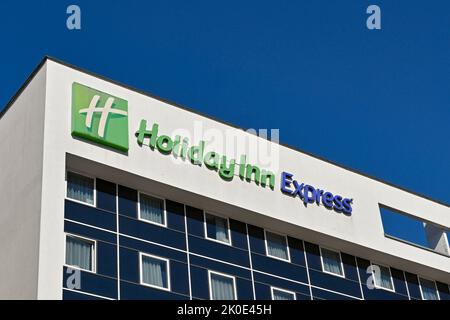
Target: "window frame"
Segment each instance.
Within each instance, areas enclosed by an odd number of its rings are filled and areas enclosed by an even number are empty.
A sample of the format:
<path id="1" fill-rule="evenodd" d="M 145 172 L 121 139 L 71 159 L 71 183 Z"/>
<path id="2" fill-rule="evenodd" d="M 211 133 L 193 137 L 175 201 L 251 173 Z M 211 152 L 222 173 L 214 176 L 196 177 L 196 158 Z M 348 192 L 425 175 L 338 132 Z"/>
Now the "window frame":
<path id="1" fill-rule="evenodd" d="M 97 240 L 90 238 L 85 237 L 70 233 L 65 233 L 64 259 L 64 266 L 74 269 L 75 269 L 95 274 L 97 273 Z M 91 254 L 92 266 L 92 270 L 82 268 L 82 267 L 74 265 L 71 265 L 66 262 L 67 250 L 67 238 L 69 237 L 84 241 L 92 243 L 92 250 Z"/>
<path id="2" fill-rule="evenodd" d="M 290 248 L 289 247 L 288 236 L 284 234 L 276 232 L 270 230 L 264 229 L 264 237 L 266 256 L 271 258 L 276 259 L 280 261 L 287 262 L 291 262 Z M 267 236 L 267 232 L 284 237 L 287 251 L 287 259 L 285 259 L 275 256 L 269 254 Z"/>
<path id="3" fill-rule="evenodd" d="M 423 291 L 422 288 L 422 284 L 421 280 L 425 280 L 433 282 L 435 291 L 437 296 L 438 300 L 441 300 L 438 288 L 435 280 L 432 280 L 428 278 L 422 277 L 418 275 L 417 274 L 418 279 L 421 296 L 421 297 L 423 301 L 431 301 L 433 300 L 424 299 Z"/>
<path id="4" fill-rule="evenodd" d="M 147 192 L 138 191 L 137 202 L 138 221 L 142 221 L 151 224 L 166 228 L 168 227 L 167 222 L 167 220 L 166 199 Z M 145 219 L 141 217 L 141 193 L 145 196 L 151 197 L 163 201 L 163 216 L 164 222 L 163 224 L 149 220 Z"/>
<path id="5" fill-rule="evenodd" d="M 171 283 L 170 278 L 171 273 L 170 268 L 170 259 L 142 252 L 139 252 L 139 284 L 144 286 L 153 288 L 165 291 L 171 292 Z M 147 257 L 165 262 L 167 267 L 166 273 L 167 275 L 167 288 L 165 287 L 161 287 L 153 284 L 145 283 L 143 280 L 143 257 Z"/>
<path id="6" fill-rule="evenodd" d="M 203 215 L 204 231 L 205 239 L 229 246 L 232 246 L 231 233 L 230 222 L 228 217 L 214 212 L 203 210 Z M 208 233 L 206 217 L 207 214 L 224 219 L 227 221 L 227 226 L 228 240 L 227 242 L 208 237 Z"/>
<path id="7" fill-rule="evenodd" d="M 288 290 L 277 287 L 271 286 L 271 300 L 275 301 L 274 296 L 274 290 L 279 291 L 290 294 L 292 294 L 294 298 L 293 300 L 297 300 L 297 296 L 295 292 L 293 291 Z"/>
<path id="8" fill-rule="evenodd" d="M 212 279 L 211 277 L 213 274 L 221 276 L 227 278 L 231 278 L 233 281 L 233 294 L 234 296 L 232 301 L 234 301 L 238 300 L 237 295 L 236 276 L 234 276 L 227 274 L 211 270 L 208 269 L 208 276 L 209 294 L 209 298 L 211 301 L 215 301 L 217 300 L 213 299 L 212 285 Z"/>
<path id="9" fill-rule="evenodd" d="M 330 248 L 326 247 L 319 246 L 320 258 L 322 270 L 322 272 L 328 274 L 336 276 L 341 278 L 345 278 L 345 271 L 343 262 L 342 257 L 341 251 L 337 250 L 334 250 Z M 325 270 L 324 265 L 322 249 L 330 251 L 339 254 L 339 261 L 341 266 L 342 274 L 338 274 Z"/>
<path id="10" fill-rule="evenodd" d="M 97 206 L 97 178 L 93 176 L 83 172 L 75 170 L 67 169 L 66 168 L 65 185 L 65 199 L 71 201 L 81 204 L 96 208 Z M 68 173 L 72 173 L 83 177 L 91 179 L 94 181 L 93 190 L 93 204 L 79 200 L 71 198 L 68 195 Z"/>
<path id="11" fill-rule="evenodd" d="M 395 285 L 392 274 L 391 267 L 387 265 L 373 262 L 374 261 L 370 261 L 371 271 L 371 275 L 372 273 L 374 287 L 377 289 L 379 289 L 395 293 Z M 383 267 L 388 268 L 390 277 L 390 282 L 392 286 L 392 289 L 388 288 L 386 288 L 378 284 L 377 283 L 376 278 L 374 274 L 374 271 L 373 266 Z"/>

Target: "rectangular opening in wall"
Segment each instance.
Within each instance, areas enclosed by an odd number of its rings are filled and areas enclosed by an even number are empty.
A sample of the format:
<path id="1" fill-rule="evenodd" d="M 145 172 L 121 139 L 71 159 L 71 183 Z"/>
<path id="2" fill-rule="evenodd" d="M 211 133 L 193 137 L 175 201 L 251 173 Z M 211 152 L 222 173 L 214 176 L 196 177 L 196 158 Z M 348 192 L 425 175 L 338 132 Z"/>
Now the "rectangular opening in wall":
<path id="1" fill-rule="evenodd" d="M 448 235 L 450 231 L 440 226 L 433 224 L 399 211 L 380 204 L 380 212 L 385 236 L 399 240 L 407 243 L 416 246 L 435 251 L 435 252 L 449 256 L 450 254 Z"/>
<path id="2" fill-rule="evenodd" d="M 446 233 L 448 246 L 450 247 L 450 231 L 447 231 Z"/>

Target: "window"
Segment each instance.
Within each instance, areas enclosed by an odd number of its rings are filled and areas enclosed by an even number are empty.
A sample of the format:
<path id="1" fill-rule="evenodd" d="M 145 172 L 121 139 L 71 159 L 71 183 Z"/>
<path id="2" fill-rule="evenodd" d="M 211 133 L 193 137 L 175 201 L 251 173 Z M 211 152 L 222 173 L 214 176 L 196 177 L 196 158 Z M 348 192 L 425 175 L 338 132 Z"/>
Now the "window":
<path id="1" fill-rule="evenodd" d="M 165 207 L 164 200 L 141 193 L 139 193 L 139 219 L 162 226 L 166 226 Z"/>
<path id="2" fill-rule="evenodd" d="M 435 282 L 434 281 L 422 278 L 419 277 L 419 281 L 421 290 L 422 298 L 424 300 L 439 300 L 439 296 L 437 291 Z"/>
<path id="3" fill-rule="evenodd" d="M 344 271 L 342 262 L 340 252 L 335 251 L 323 248 L 320 248 L 322 266 L 322 270 L 326 273 L 328 273 L 344 277 Z"/>
<path id="4" fill-rule="evenodd" d="M 286 236 L 267 231 L 265 231 L 266 245 L 266 252 L 268 256 L 279 259 L 283 260 L 290 261 L 289 253 L 287 244 L 287 240 Z"/>
<path id="5" fill-rule="evenodd" d="M 94 198 L 94 191 L 95 179 L 87 177 L 71 172 L 67 172 L 67 198 L 85 203 L 92 205 L 95 203 Z"/>
<path id="6" fill-rule="evenodd" d="M 66 235 L 66 257 L 65 261 L 66 265 L 77 267 L 84 270 L 95 272 L 95 241 L 73 236 L 69 235 Z"/>
<path id="7" fill-rule="evenodd" d="M 140 253 L 140 283 L 148 286 L 166 290 L 170 290 L 169 264 L 169 260 L 162 258 Z"/>
<path id="8" fill-rule="evenodd" d="M 271 289 L 272 295 L 272 299 L 275 300 L 294 300 L 296 299 L 295 294 L 296 293 L 286 290 L 272 287 Z"/>
<path id="9" fill-rule="evenodd" d="M 228 219 L 212 215 L 208 213 L 205 213 L 205 224 L 206 224 L 205 228 L 206 238 L 217 241 L 225 243 L 230 244 L 230 240 L 229 227 Z"/>
<path id="10" fill-rule="evenodd" d="M 372 264 L 371 269 L 372 267 L 372 272 L 374 280 L 374 284 L 376 288 L 384 289 L 390 291 L 394 291 L 393 279 L 392 278 L 390 268 L 386 266 L 380 265 L 376 265 Z"/>
<path id="11" fill-rule="evenodd" d="M 235 277 L 210 271 L 209 272 L 210 296 L 211 300 L 236 300 L 236 294 Z"/>

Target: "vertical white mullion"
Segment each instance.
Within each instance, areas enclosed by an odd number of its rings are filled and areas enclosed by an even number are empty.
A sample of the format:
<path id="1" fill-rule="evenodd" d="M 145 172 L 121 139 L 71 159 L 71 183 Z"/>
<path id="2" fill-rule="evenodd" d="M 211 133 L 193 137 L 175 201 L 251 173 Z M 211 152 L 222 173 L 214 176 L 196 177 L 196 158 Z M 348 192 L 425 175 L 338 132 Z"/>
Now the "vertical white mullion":
<path id="1" fill-rule="evenodd" d="M 252 261 L 252 256 L 250 244 L 248 228 L 248 224 L 246 222 L 245 226 L 246 224 L 247 243 L 248 247 L 249 259 L 251 276 L 252 284 L 253 295 L 253 299 L 256 300 L 256 295 L 255 284 L 253 268 Z"/>
<path id="2" fill-rule="evenodd" d="M 97 207 L 97 179 L 96 177 L 92 178 L 94 179 L 94 187 L 93 194 L 94 198 L 93 201 L 93 205 L 96 209 Z"/>
<path id="3" fill-rule="evenodd" d="M 408 283 L 406 277 L 405 271 L 402 271 L 404 282 L 405 280 L 406 289 L 408 296 L 409 300 L 412 300 L 410 294 L 408 286 Z"/>
<path id="4" fill-rule="evenodd" d="M 311 283 L 309 272 L 309 267 L 307 257 L 306 250 L 306 246 L 304 241 L 302 240 L 303 247 L 304 253 L 305 263 L 307 274 L 308 283 L 310 294 L 310 299 L 313 300 L 313 297 Z"/>
<path id="5" fill-rule="evenodd" d="M 360 288 L 361 294 L 362 299 L 365 300 L 363 289 L 361 278 L 360 276 L 358 263 L 357 258 L 358 257 L 354 256 L 357 272 L 358 280 Z"/>
<path id="6" fill-rule="evenodd" d="M 191 272 L 190 263 L 189 245 L 188 236 L 187 215 L 186 209 L 186 205 L 184 204 L 183 204 L 184 212 L 185 231 L 186 251 L 187 260 L 188 270 L 188 278 L 189 292 L 190 300 L 192 300 L 193 299 L 192 294 Z"/>
<path id="7" fill-rule="evenodd" d="M 119 226 L 119 201 L 118 188 L 118 184 L 116 184 L 116 198 L 115 196 L 116 202 L 116 237 L 117 257 L 117 298 L 119 301 L 121 297 L 120 293 L 121 289 L 120 282 L 120 253 Z"/>
<path id="8" fill-rule="evenodd" d="M 442 300 L 441 299 L 439 291 L 436 280 L 432 280 L 434 283 L 434 287 L 435 285 L 436 292 L 438 299 L 438 300 Z"/>

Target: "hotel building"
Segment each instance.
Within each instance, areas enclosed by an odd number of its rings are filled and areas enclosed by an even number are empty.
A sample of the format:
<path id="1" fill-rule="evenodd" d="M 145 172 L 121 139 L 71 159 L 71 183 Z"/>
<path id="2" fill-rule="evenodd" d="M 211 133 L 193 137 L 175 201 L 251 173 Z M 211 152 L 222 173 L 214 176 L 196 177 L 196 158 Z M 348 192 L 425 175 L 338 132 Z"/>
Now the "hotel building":
<path id="1" fill-rule="evenodd" d="M 405 300 L 450 299 L 450 252 L 449 247 L 450 209 L 448 205 L 310 154 L 263 138 L 217 120 L 51 58 L 45 58 L 0 115 L 0 246 L 3 256 L 0 265 L 0 299 L 298 299 L 400 299 Z M 409 239 L 406 232 L 415 228 L 422 233 L 422 238 Z M 247 146 L 255 146 L 269 157 L 257 156 Z M 226 149 L 230 136 L 243 143 Z"/>

